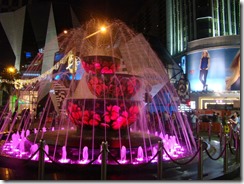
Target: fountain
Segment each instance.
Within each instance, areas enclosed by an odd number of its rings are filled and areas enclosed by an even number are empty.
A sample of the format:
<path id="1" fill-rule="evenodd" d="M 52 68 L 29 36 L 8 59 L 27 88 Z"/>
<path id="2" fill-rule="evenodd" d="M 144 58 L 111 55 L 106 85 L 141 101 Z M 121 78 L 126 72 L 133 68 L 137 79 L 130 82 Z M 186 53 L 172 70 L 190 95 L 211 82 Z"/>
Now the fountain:
<path id="1" fill-rule="evenodd" d="M 196 149 L 195 141 L 188 122 L 184 114 L 178 111 L 179 102 L 176 93 L 169 80 L 168 75 L 161 61 L 153 51 L 143 35 L 135 33 L 119 20 L 106 22 L 107 32 L 97 31 L 97 25 L 104 23 L 97 20 L 92 20 L 79 28 L 70 30 L 68 34 L 61 34 L 58 38 L 60 50 L 56 55 L 61 57 L 55 62 L 53 67 L 42 75 L 34 79 L 17 81 L 23 91 L 34 90 L 38 91 L 39 96 L 45 99 L 41 116 L 31 130 L 27 129 L 28 125 L 28 118 L 19 120 L 25 124 L 23 131 L 27 131 L 26 136 L 21 132 L 20 138 L 16 136 L 21 130 L 18 124 L 13 125 L 9 132 L 18 132 L 12 135 L 12 141 L 9 135 L 1 145 L 1 154 L 7 157 L 15 157 L 15 154 L 8 154 L 10 141 L 14 149 L 18 148 L 30 154 L 22 155 L 21 159 L 26 159 L 37 150 L 36 146 L 39 139 L 44 139 L 47 145 L 46 150 L 53 160 L 61 164 L 86 165 L 91 160 L 98 160 L 92 163 L 99 165 L 101 146 L 102 141 L 107 141 L 110 153 L 123 165 L 130 165 L 146 163 L 156 154 L 158 141 L 163 140 L 166 149 L 174 158 L 183 158 L 191 155 Z M 54 126 L 48 125 L 48 119 L 54 109 L 59 116 L 59 124 Z M 108 159 L 108 166 L 117 164 L 114 160 Z M 164 113 L 169 114 L 169 119 L 165 120 Z M 164 160 L 169 159 L 164 154 Z M 6 128 L 5 123 L 1 131 Z M 33 108 L 30 113 L 34 113 Z"/>

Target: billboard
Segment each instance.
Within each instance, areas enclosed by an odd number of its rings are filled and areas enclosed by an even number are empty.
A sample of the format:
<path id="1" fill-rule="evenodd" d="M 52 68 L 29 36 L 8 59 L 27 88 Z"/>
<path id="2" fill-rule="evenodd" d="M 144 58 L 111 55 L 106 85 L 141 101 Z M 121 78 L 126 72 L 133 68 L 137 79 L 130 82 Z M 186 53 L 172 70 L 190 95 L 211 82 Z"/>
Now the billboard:
<path id="1" fill-rule="evenodd" d="M 199 91 L 206 90 L 213 91 L 240 90 L 240 52 L 239 48 L 219 48 L 221 49 L 202 50 L 192 53 L 187 54 L 187 75 L 190 85 L 190 91 Z M 209 56 L 209 60 L 203 64 L 201 65 L 201 61 L 203 62 L 202 58 L 203 52 L 207 52 L 209 54 L 203 54 Z M 206 65 L 205 68 L 199 69 L 204 65 Z"/>
<path id="2" fill-rule="evenodd" d="M 54 80 L 59 80 L 63 79 L 72 80 L 73 63 L 69 63 L 69 61 L 64 64 L 61 64 L 59 67 L 58 71 L 53 71 L 54 76 Z M 85 72 L 83 68 L 80 60 L 76 60 L 75 73 L 74 80 L 80 80 Z M 55 64 L 61 60 L 64 56 L 65 55 L 61 52 L 56 52 L 54 58 L 54 64 Z"/>

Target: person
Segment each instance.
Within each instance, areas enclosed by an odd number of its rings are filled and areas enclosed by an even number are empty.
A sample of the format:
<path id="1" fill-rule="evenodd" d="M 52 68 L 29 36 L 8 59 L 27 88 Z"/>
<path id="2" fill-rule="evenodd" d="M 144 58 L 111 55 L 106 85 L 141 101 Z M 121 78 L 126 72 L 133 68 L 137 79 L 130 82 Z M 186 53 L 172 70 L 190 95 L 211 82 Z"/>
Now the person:
<path id="1" fill-rule="evenodd" d="M 230 68 L 233 74 L 232 75 L 232 76 L 226 79 L 226 90 L 240 90 L 240 52 L 239 50 L 233 60 L 231 65 Z"/>
<path id="2" fill-rule="evenodd" d="M 208 71 L 210 66 L 210 56 L 207 50 L 204 50 L 202 53 L 202 55 L 200 61 L 200 73 L 199 78 L 203 86 L 203 90 L 207 90 L 207 86 L 208 86 L 206 83 Z"/>
<path id="3" fill-rule="evenodd" d="M 218 119 L 215 111 L 214 113 L 213 111 L 212 122 L 217 122 Z"/>
<path id="4" fill-rule="evenodd" d="M 239 115 L 238 112 L 234 112 L 234 113 L 230 119 L 229 118 L 229 123 L 231 124 L 233 132 L 236 133 L 240 131 L 240 117 L 237 115 Z M 236 149 L 237 143 L 236 145 L 236 140 L 235 135 L 232 137 L 234 142 L 234 146 Z"/>
<path id="5" fill-rule="evenodd" d="M 227 125 L 228 123 L 228 119 L 227 114 L 228 113 L 224 112 L 222 117 L 222 121 L 221 121 L 223 126 Z"/>
<path id="6" fill-rule="evenodd" d="M 240 130 L 240 118 L 238 116 L 238 112 L 234 112 L 233 117 L 229 119 L 229 122 L 232 126 L 234 132 L 236 132 Z"/>
<path id="7" fill-rule="evenodd" d="M 193 132 L 196 128 L 198 118 L 195 112 L 193 112 L 190 116 L 191 118 L 191 122 Z"/>
<path id="8" fill-rule="evenodd" d="M 222 121 L 221 122 L 224 129 L 224 133 L 229 133 L 229 128 L 228 123 L 229 125 L 228 120 L 229 119 L 226 112 L 224 112 L 222 117 Z"/>

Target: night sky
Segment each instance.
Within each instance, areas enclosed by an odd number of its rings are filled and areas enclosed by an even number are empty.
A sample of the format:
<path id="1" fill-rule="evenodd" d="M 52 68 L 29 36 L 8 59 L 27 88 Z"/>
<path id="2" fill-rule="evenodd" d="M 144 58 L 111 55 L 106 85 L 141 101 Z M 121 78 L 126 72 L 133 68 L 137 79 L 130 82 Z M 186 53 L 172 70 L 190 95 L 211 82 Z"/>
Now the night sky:
<path id="1" fill-rule="evenodd" d="M 86 0 L 78 1 L 74 0 L 70 2 L 72 2 L 72 6 L 78 15 L 79 16 L 83 16 L 88 18 L 99 17 L 107 17 L 111 18 L 120 19 L 125 22 L 135 15 L 142 5 L 149 1 L 150 0 Z"/>
<path id="2" fill-rule="evenodd" d="M 126 23 L 131 20 L 133 16 L 135 16 L 142 6 L 147 2 L 149 2 L 149 0 L 52 0 L 55 3 L 65 3 L 69 2 L 71 5 L 80 22 L 85 22 L 91 19 L 91 18 L 95 18 L 99 17 L 100 18 L 119 19 Z M 13 66 L 14 64 L 15 57 L 13 52 L 6 52 L 6 50 L 10 50 L 11 46 L 8 44 L 8 40 L 4 32 L 0 30 L 0 70 L 5 67 L 11 65 Z M 38 1 L 43 2 L 50 2 L 51 0 L 37 0 L 38 3 Z"/>

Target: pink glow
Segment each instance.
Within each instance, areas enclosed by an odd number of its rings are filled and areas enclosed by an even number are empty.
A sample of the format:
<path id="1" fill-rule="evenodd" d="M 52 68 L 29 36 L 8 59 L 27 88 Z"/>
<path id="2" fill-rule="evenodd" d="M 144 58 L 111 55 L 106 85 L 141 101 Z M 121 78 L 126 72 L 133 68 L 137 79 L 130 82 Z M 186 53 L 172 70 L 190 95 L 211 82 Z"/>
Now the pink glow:
<path id="1" fill-rule="evenodd" d="M 171 159 L 167 156 L 163 157 L 164 160 L 169 160 Z"/>
<path id="2" fill-rule="evenodd" d="M 46 127 L 43 127 L 42 130 L 44 132 L 46 132 Z"/>
<path id="3" fill-rule="evenodd" d="M 7 154 L 13 156 L 17 158 L 21 158 L 23 159 L 27 155 L 31 155 L 38 149 L 38 145 L 32 145 L 30 149 L 31 150 L 25 150 L 24 146 L 25 138 L 22 139 L 18 138 L 18 134 L 15 135 L 17 136 L 13 136 L 13 140 L 5 143 L 2 150 Z M 174 137 L 165 135 L 166 136 L 163 136 L 160 132 L 160 136 L 164 137 L 164 139 L 163 140 L 165 148 L 169 155 L 174 158 L 178 158 L 183 156 L 185 151 L 183 147 L 178 144 L 175 140 Z M 136 160 L 131 164 L 137 164 L 141 163 L 145 161 L 143 150 L 141 146 L 139 146 L 137 152 L 137 158 L 133 158 Z M 88 164 L 89 162 L 88 148 L 84 146 L 83 151 L 83 156 L 82 160 L 78 161 L 73 162 L 75 163 L 80 164 Z M 122 146 L 120 158 L 118 162 L 122 164 L 128 164 L 130 160 L 126 160 L 126 147 Z M 66 158 L 67 155 L 65 146 L 62 149 L 62 158 L 58 161 L 61 163 L 68 163 L 72 160 Z M 157 154 L 157 148 L 153 147 L 151 156 L 148 158 L 151 159 Z M 170 159 L 165 152 L 163 155 L 163 160 L 170 160 Z M 34 160 L 38 160 L 38 153 L 31 159 Z M 45 155 L 45 161 L 50 162 L 51 162 L 49 158 Z M 157 162 L 157 157 L 155 157 L 156 158 L 150 162 L 154 163 Z M 101 160 L 102 159 L 98 158 L 97 163 L 101 164 Z M 48 146 L 46 145 L 45 149 L 48 154 Z"/>
<path id="4" fill-rule="evenodd" d="M 2 150 L 7 154 L 17 158 L 21 158 L 22 159 L 28 155 L 32 155 L 38 148 L 38 145 L 32 145 L 30 149 L 26 151 L 24 147 L 24 143 L 26 139 L 25 137 L 21 139 L 19 137 L 18 139 L 19 135 L 18 133 L 12 136 L 13 140 L 10 141 L 5 143 Z M 183 156 L 185 151 L 186 150 L 175 141 L 175 137 L 166 135 L 164 136 L 161 132 L 159 137 L 163 137 L 162 141 L 164 142 L 164 146 L 169 155 L 174 158 L 178 158 Z M 137 158 L 133 158 L 136 160 L 131 164 L 139 164 L 143 162 L 145 162 L 144 153 L 144 152 L 141 146 L 139 146 L 137 152 Z M 82 160 L 78 161 L 74 161 L 74 163 L 81 164 L 88 164 L 89 162 L 88 148 L 84 146 L 82 156 L 83 156 Z M 128 164 L 129 162 L 130 161 L 126 159 L 126 147 L 122 146 L 120 158 L 118 162 L 122 164 Z M 58 161 L 61 163 L 68 163 L 72 160 L 66 158 L 67 155 L 65 146 L 62 149 L 62 158 Z M 151 156 L 148 157 L 148 159 L 152 159 L 157 153 L 157 148 L 153 147 Z M 163 160 L 170 160 L 170 159 L 165 152 L 163 155 Z M 31 159 L 34 160 L 38 160 L 38 153 Z M 45 155 L 45 161 L 50 162 L 51 162 L 49 158 Z M 157 162 L 158 157 L 155 157 L 156 158 L 150 162 L 154 163 Z M 98 164 L 101 164 L 101 158 L 99 157 L 97 161 Z M 48 154 L 48 147 L 46 144 L 45 150 Z M 24 134 L 22 131 L 21 133 L 22 137 Z"/>
<path id="5" fill-rule="evenodd" d="M 117 161 L 121 164 L 125 164 L 128 163 L 128 160 L 119 160 Z"/>
<path id="6" fill-rule="evenodd" d="M 79 164 L 86 164 L 90 162 L 90 160 L 81 160 L 76 162 Z"/>
<path id="7" fill-rule="evenodd" d="M 175 154 L 171 155 L 174 157 L 179 157 L 179 155 Z"/>
<path id="8" fill-rule="evenodd" d="M 38 160 L 38 155 L 36 155 L 38 154 L 34 155 L 32 159 L 30 160 Z M 31 156 L 30 154 L 29 158 Z"/>
<path id="9" fill-rule="evenodd" d="M 136 158 L 137 161 L 142 162 L 143 160 L 143 158 Z"/>
<path id="10" fill-rule="evenodd" d="M 59 162 L 62 163 L 69 163 L 70 161 L 70 159 L 60 159 Z"/>
<path id="11" fill-rule="evenodd" d="M 12 155 L 14 152 L 12 151 L 9 151 L 5 153 Z"/>

